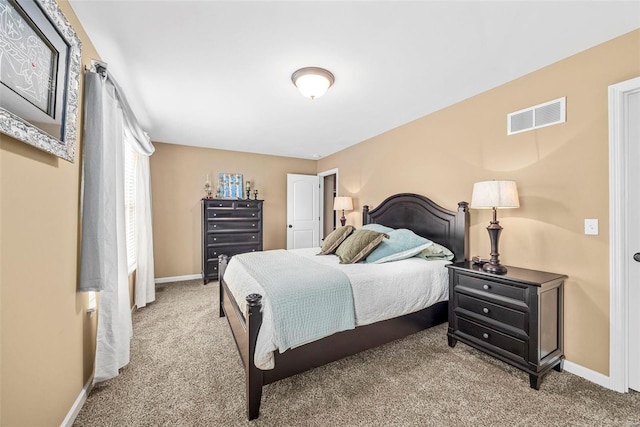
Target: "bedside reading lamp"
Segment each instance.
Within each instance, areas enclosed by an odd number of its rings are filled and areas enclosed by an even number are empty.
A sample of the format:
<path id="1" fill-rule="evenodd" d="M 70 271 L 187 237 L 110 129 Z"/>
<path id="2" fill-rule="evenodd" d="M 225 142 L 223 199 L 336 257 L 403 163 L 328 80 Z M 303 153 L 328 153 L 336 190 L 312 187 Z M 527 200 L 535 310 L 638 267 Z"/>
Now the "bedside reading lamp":
<path id="1" fill-rule="evenodd" d="M 342 211 L 342 215 L 340 218 L 341 225 L 344 226 L 346 222 L 346 218 L 344 212 L 346 210 L 353 210 L 352 198 L 348 196 L 343 196 L 339 197 L 334 197 L 334 205 L 333 209 L 336 211 L 340 210 Z"/>
<path id="2" fill-rule="evenodd" d="M 500 274 L 505 274 L 507 270 L 506 266 L 501 265 L 499 260 L 498 243 L 502 228 L 497 220 L 497 209 L 502 208 L 518 208 L 519 204 L 518 193 L 515 181 L 483 181 L 474 184 L 470 207 L 476 209 L 493 209 L 493 216 L 492 220 L 487 228 L 491 243 L 491 252 L 489 262 L 483 265 L 483 270 L 491 273 Z"/>

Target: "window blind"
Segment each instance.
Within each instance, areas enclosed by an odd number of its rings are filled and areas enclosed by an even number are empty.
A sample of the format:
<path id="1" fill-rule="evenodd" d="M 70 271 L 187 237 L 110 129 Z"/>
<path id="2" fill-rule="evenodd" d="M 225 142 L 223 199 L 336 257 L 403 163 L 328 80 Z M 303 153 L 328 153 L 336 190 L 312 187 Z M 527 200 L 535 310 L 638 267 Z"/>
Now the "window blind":
<path id="1" fill-rule="evenodd" d="M 126 241 L 128 268 L 130 274 L 135 270 L 137 261 L 136 221 L 136 167 L 138 154 L 133 150 L 131 146 L 127 141 L 128 135 L 125 133 L 124 151 L 125 155 L 124 182 L 126 218 Z"/>

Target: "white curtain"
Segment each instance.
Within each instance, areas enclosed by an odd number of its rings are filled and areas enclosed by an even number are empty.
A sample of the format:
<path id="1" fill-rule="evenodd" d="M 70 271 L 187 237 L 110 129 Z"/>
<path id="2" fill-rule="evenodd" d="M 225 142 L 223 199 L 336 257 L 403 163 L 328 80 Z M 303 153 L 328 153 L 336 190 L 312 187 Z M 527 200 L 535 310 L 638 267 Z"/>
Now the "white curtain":
<path id="1" fill-rule="evenodd" d="M 139 180 L 146 180 L 146 185 L 141 183 L 141 197 L 136 200 L 142 212 L 136 218 L 144 218 L 137 237 L 139 248 L 137 268 L 141 272 L 140 295 L 144 305 L 155 298 L 153 274 L 153 258 L 151 234 L 151 216 L 148 156 L 154 151 L 148 137 L 137 124 L 122 92 L 115 81 L 104 68 L 98 73 L 92 70 L 85 73 L 85 111 L 82 211 L 82 231 L 80 281 L 80 291 L 100 291 L 94 382 L 104 381 L 118 375 L 118 370 L 129 363 L 130 339 L 132 335 L 131 311 L 129 303 L 128 271 L 126 245 L 124 178 L 124 132 L 134 135 L 134 148 L 140 155 L 140 170 L 136 172 Z"/>
<path id="2" fill-rule="evenodd" d="M 137 264 L 135 290 L 135 305 L 139 308 L 146 306 L 146 304 L 155 300 L 155 287 L 151 214 L 151 195 L 150 178 L 149 157 L 144 155 L 139 155 L 137 163 L 136 178 L 136 216 Z"/>

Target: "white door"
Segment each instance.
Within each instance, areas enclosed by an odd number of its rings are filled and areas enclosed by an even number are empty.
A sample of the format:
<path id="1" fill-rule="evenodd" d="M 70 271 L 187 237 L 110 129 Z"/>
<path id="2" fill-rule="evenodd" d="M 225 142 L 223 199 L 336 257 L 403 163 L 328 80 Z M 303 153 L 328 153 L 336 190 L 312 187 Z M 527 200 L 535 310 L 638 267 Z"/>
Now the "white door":
<path id="1" fill-rule="evenodd" d="M 314 247 L 320 246 L 319 241 L 320 218 L 319 203 L 319 177 L 315 175 L 309 175 L 287 174 L 287 249 L 296 249 Z"/>
<path id="2" fill-rule="evenodd" d="M 628 256 L 633 258 L 635 262 L 630 262 L 628 290 L 629 294 L 629 302 L 628 306 L 629 322 L 627 328 L 629 340 L 628 345 L 629 352 L 628 357 L 629 376 L 628 383 L 629 388 L 640 391 L 640 311 L 637 307 L 640 307 L 640 85 L 637 90 L 627 96 L 627 102 L 624 109 L 624 131 L 628 139 L 629 155 L 629 162 L 627 187 L 629 194 L 627 210 L 628 209 Z"/>

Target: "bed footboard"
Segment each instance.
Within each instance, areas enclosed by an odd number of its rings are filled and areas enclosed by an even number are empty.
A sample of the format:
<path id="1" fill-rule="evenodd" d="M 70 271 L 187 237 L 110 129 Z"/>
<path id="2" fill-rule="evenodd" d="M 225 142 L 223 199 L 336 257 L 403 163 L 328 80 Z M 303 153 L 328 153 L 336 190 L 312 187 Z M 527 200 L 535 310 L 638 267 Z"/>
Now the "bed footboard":
<path id="1" fill-rule="evenodd" d="M 220 317 L 226 317 L 228 322 L 244 367 L 245 373 L 246 407 L 248 420 L 257 418 L 259 414 L 263 383 L 263 371 L 255 367 L 254 356 L 258 333 L 262 323 L 262 296 L 258 294 L 251 294 L 246 297 L 247 306 L 245 314 L 242 312 L 224 280 L 224 272 L 230 258 L 222 254 L 219 258 L 220 295 Z"/>

